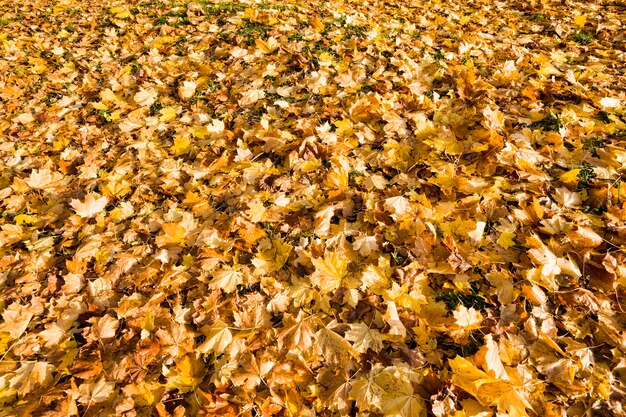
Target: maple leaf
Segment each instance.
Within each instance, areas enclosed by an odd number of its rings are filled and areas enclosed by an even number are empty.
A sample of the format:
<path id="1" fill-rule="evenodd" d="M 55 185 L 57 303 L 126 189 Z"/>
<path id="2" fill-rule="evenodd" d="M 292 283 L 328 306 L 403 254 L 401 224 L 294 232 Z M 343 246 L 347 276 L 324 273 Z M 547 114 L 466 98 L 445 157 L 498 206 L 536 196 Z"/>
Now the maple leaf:
<path id="1" fill-rule="evenodd" d="M 194 81 L 183 81 L 182 85 L 180 86 L 178 91 L 180 96 L 182 100 L 187 100 L 191 99 L 194 95 L 196 91 L 197 85 Z"/>
<path id="2" fill-rule="evenodd" d="M 346 340 L 353 342 L 352 347 L 360 353 L 365 353 L 368 349 L 372 349 L 373 351 L 378 352 L 383 348 L 382 337 L 381 333 L 375 329 L 370 329 L 365 323 L 357 323 L 355 324 L 350 324 L 350 329 L 345 334 Z"/>
<path id="3" fill-rule="evenodd" d="M 191 141 L 189 137 L 188 136 L 184 136 L 182 137 L 178 137 L 174 138 L 174 144 L 169 148 L 177 155 L 181 155 L 186 153 L 190 151 L 191 147 Z"/>
<path id="4" fill-rule="evenodd" d="M 364 270 L 362 276 L 361 281 L 364 286 L 378 293 L 377 290 L 387 289 L 389 285 L 389 277 L 386 272 L 381 267 L 369 264 Z"/>
<path id="5" fill-rule="evenodd" d="M 567 188 L 563 187 L 556 190 L 554 197 L 557 202 L 561 204 L 565 207 L 575 208 L 580 206 L 582 202 L 580 195 L 576 192 L 570 192 Z"/>
<path id="6" fill-rule="evenodd" d="M 368 257 L 370 254 L 375 253 L 379 250 L 377 239 L 375 236 L 362 236 L 355 239 L 353 243 L 353 248 L 358 251 L 361 256 Z"/>
<path id="7" fill-rule="evenodd" d="M 406 337 L 407 332 L 404 325 L 400 319 L 395 302 L 391 301 L 387 303 L 387 309 L 383 317 L 385 321 L 390 327 L 389 334 L 402 338 Z"/>
<path id="8" fill-rule="evenodd" d="M 323 328 L 319 330 L 315 335 L 316 342 L 316 347 L 328 364 L 334 366 L 344 366 L 352 358 L 356 356 L 356 352 L 345 338 L 342 337 L 332 330 Z"/>
<path id="9" fill-rule="evenodd" d="M 486 222 L 482 221 L 478 221 L 477 223 L 476 221 L 476 228 L 472 231 L 468 233 L 468 235 L 473 244 L 477 244 L 481 242 L 486 225 Z"/>
<path id="10" fill-rule="evenodd" d="M 599 102 L 602 107 L 607 108 L 619 108 L 621 105 L 621 100 L 617 98 L 607 97 L 603 97 Z"/>
<path id="11" fill-rule="evenodd" d="M 404 366 L 391 366 L 383 368 L 379 366 L 372 369 L 371 373 L 375 375 L 373 379 L 377 387 L 370 387 L 372 393 L 377 393 L 379 388 L 382 392 L 380 400 L 376 399 L 376 403 L 380 402 L 380 409 L 384 416 L 395 417 L 425 417 L 426 413 L 426 408 L 423 401 L 419 396 L 415 394 L 413 387 L 413 382 L 417 382 L 420 378 L 415 373 Z"/>
<path id="12" fill-rule="evenodd" d="M 45 189 L 57 186 L 60 181 L 63 180 L 63 175 L 57 172 L 54 172 L 48 169 L 42 169 L 38 170 L 33 170 L 30 175 L 26 182 L 31 188 L 40 189 Z"/>
<path id="13" fill-rule="evenodd" d="M 369 411 L 367 410 L 378 411 L 382 409 L 382 398 L 385 393 L 384 389 L 379 386 L 374 379 L 375 375 L 373 371 L 366 377 L 362 376 L 354 381 L 349 395 L 351 399 L 355 400 L 357 405 L 361 411 Z"/>
<path id="14" fill-rule="evenodd" d="M 315 234 L 321 237 L 327 237 L 330 235 L 330 231 L 331 221 L 334 215 L 336 208 L 329 205 L 317 212 L 315 216 L 316 222 L 315 230 Z"/>
<path id="15" fill-rule="evenodd" d="M 304 352 L 307 349 L 312 346 L 314 335 L 313 329 L 311 324 L 304 316 L 304 312 L 300 311 L 298 315 L 295 319 L 287 317 L 284 320 L 285 328 L 278 337 L 279 344 L 279 348 L 287 347 L 289 349 L 293 349 L 297 348 Z M 291 326 L 287 327 L 287 323 L 293 323 Z"/>
<path id="16" fill-rule="evenodd" d="M 202 353 L 214 352 L 217 354 L 221 354 L 225 352 L 233 340 L 232 334 L 228 326 L 225 322 L 219 320 L 210 326 L 203 326 L 201 332 L 206 336 L 206 340 L 202 344 L 198 346 L 197 350 Z"/>
<path id="17" fill-rule="evenodd" d="M 143 122 L 138 119 L 134 119 L 130 117 L 126 118 L 118 124 L 118 128 L 119 128 L 121 132 L 128 133 L 143 127 Z"/>
<path id="18" fill-rule="evenodd" d="M 15 302 L 8 306 L 2 313 L 3 323 L 0 323 L 0 333 L 6 333 L 13 339 L 19 338 L 26 330 L 34 315 L 32 311 L 19 303 Z"/>
<path id="19" fill-rule="evenodd" d="M 459 304 L 453 313 L 455 320 L 456 324 L 463 329 L 468 330 L 477 329 L 481 327 L 482 322 L 484 319 L 481 313 L 477 310 L 472 307 L 468 308 L 461 304 Z"/>
<path id="20" fill-rule="evenodd" d="M 226 293 L 230 293 L 234 291 L 238 286 L 244 283 L 243 275 L 240 270 L 234 268 L 228 267 L 224 267 L 224 269 L 217 271 L 212 274 L 213 278 L 209 284 L 209 287 L 213 289 L 220 289 Z"/>
<path id="21" fill-rule="evenodd" d="M 80 385 L 78 401 L 83 404 L 95 404 L 105 402 L 113 394 L 115 383 L 106 380 L 104 376 L 102 376 L 97 381 L 89 382 L 85 382 Z"/>
<path id="22" fill-rule="evenodd" d="M 327 293 L 335 290 L 340 287 L 343 278 L 347 273 L 347 260 L 335 252 L 330 253 L 326 253 L 323 258 L 313 258 L 311 261 L 316 269 L 310 277 L 311 283 L 319 288 L 322 293 Z"/>
<path id="23" fill-rule="evenodd" d="M 223 121 L 218 119 L 212 119 L 211 124 L 210 124 L 206 126 L 207 132 L 211 133 L 216 134 L 222 133 L 225 129 L 225 125 Z"/>
<path id="24" fill-rule="evenodd" d="M 508 375 L 500 357 L 500 352 L 498 344 L 493 340 L 493 336 L 490 334 L 485 337 L 485 345 L 479 349 L 476 355 L 476 362 L 483 363 L 483 368 L 490 376 L 503 380 L 510 380 L 509 374 Z"/>
<path id="25" fill-rule="evenodd" d="M 98 340 L 103 339 L 109 339 L 115 337 L 119 324 L 118 320 L 108 315 L 106 315 L 96 320 L 95 318 L 91 320 L 94 324 L 92 327 L 93 336 Z"/>
<path id="26" fill-rule="evenodd" d="M 158 94 L 155 90 L 151 89 L 144 89 L 142 88 L 134 95 L 133 100 L 141 106 L 150 106 L 156 101 Z"/>
<path id="27" fill-rule="evenodd" d="M 248 203 L 249 209 L 245 212 L 248 218 L 251 222 L 256 223 L 261 222 L 264 218 L 267 210 L 263 204 L 260 200 L 255 200 Z"/>
<path id="28" fill-rule="evenodd" d="M 165 123 L 173 121 L 177 116 L 177 112 L 175 108 L 171 107 L 165 107 L 159 110 L 160 115 L 161 115 L 159 119 L 160 121 Z"/>
<path id="29" fill-rule="evenodd" d="M 84 203 L 77 199 L 73 199 L 69 202 L 71 206 L 80 217 L 89 218 L 93 217 L 102 212 L 105 208 L 108 203 L 107 197 L 103 197 L 96 193 L 88 193 L 85 197 Z"/>
<path id="30" fill-rule="evenodd" d="M 261 89 L 251 89 L 242 94 L 242 98 L 239 101 L 239 105 L 243 107 L 251 106 L 251 105 L 264 98 L 265 98 L 265 91 Z"/>
<path id="31" fill-rule="evenodd" d="M 178 223 L 163 223 L 162 228 L 163 234 L 156 237 L 157 246 L 161 247 L 168 245 L 176 245 L 180 244 L 185 240 L 187 233 L 187 229 L 182 225 Z"/>
<path id="32" fill-rule="evenodd" d="M 197 358 L 192 354 L 188 354 L 176 360 L 174 366 L 164 369 L 163 374 L 167 379 L 167 386 L 170 388 L 177 388 L 181 393 L 185 393 L 191 391 L 201 383 L 206 372 L 203 362 Z"/>
<path id="33" fill-rule="evenodd" d="M 513 417 L 527 417 L 526 407 L 530 408 L 527 402 L 522 395 L 518 393 L 510 381 L 499 379 L 491 376 L 477 368 L 473 363 L 462 357 L 458 356 L 453 359 L 449 359 L 449 363 L 453 373 L 452 382 L 472 395 L 484 406 L 497 406 L 499 412 L 506 412 Z"/>
<path id="34" fill-rule="evenodd" d="M 484 123 L 487 128 L 494 130 L 498 130 L 504 127 L 504 115 L 500 111 L 492 109 L 489 105 L 483 109 Z"/>
<path id="35" fill-rule="evenodd" d="M 17 371 L 15 371 L 15 375 L 9 380 L 9 386 L 16 389 L 19 396 L 23 397 L 35 390 L 35 389 L 45 387 L 52 381 L 53 377 L 52 373 L 54 366 L 46 362 L 32 361 L 23 363 Z"/>
<path id="36" fill-rule="evenodd" d="M 269 54 L 275 51 L 280 45 L 280 43 L 273 37 L 269 37 L 267 41 L 265 41 L 258 39 L 255 40 L 255 45 L 265 54 Z"/>
<path id="37" fill-rule="evenodd" d="M 391 212 L 392 219 L 396 220 L 406 214 L 410 213 L 412 210 L 412 206 L 409 200 L 402 196 L 398 196 L 396 197 L 392 197 L 385 200 L 384 205 L 385 210 Z"/>

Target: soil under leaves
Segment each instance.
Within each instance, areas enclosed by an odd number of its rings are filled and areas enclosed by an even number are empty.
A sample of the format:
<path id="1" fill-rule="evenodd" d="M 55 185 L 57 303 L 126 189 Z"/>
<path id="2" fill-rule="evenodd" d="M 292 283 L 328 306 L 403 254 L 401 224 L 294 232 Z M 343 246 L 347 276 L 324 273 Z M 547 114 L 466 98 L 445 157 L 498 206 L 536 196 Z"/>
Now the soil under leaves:
<path id="1" fill-rule="evenodd" d="M 626 399 L 626 186 L 623 182 L 626 159 L 626 6 L 618 1 L 332 1 L 282 2 L 40 1 L 0 2 L 0 366 L 0 416 L 74 416 L 425 416 L 621 416 Z"/>

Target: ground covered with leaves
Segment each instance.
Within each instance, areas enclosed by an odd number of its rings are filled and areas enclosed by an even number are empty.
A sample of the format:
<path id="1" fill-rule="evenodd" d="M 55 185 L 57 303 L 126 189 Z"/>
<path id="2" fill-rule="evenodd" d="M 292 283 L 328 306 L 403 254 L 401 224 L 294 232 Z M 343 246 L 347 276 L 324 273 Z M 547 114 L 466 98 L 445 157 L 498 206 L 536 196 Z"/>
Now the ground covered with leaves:
<path id="1" fill-rule="evenodd" d="M 211 2 L 25 0 L 0 3 L 0 356 L 0 415 L 39 416 L 348 416 L 422 417 L 621 416 L 626 399 L 626 148 L 626 5 L 617 1 L 403 1 Z"/>

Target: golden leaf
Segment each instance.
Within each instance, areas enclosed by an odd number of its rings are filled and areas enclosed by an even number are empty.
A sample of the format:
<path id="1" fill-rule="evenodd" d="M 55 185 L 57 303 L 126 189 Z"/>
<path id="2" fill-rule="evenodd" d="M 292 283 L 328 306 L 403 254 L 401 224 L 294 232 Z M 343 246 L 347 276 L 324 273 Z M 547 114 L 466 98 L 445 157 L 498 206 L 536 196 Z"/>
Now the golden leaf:
<path id="1" fill-rule="evenodd" d="M 340 287 L 343 278 L 347 273 L 347 262 L 346 258 L 341 256 L 335 252 L 330 253 L 326 253 L 323 258 L 317 259 L 315 258 L 311 260 L 316 269 L 310 278 L 312 284 L 319 288 L 322 294 L 333 291 Z"/>

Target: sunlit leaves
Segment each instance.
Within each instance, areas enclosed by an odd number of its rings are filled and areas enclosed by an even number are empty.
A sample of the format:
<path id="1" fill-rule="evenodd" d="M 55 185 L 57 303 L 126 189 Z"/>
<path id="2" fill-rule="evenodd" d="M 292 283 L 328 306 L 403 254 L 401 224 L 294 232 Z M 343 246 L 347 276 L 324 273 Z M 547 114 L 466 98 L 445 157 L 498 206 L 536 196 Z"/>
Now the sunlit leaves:
<path id="1" fill-rule="evenodd" d="M 335 290 L 340 287 L 343 278 L 347 273 L 347 260 L 336 253 L 328 253 L 322 258 L 315 258 L 311 260 L 315 268 L 315 270 L 311 276 L 311 283 L 319 288 L 322 293 L 326 293 Z"/>
<path id="2" fill-rule="evenodd" d="M 521 2 L 420 1 L 416 2 L 238 2 L 192 1 L 83 4 L 66 0 L 51 7 L 31 1 L 1 4 L 2 132 L 0 143 L 0 367 L 0 413 L 35 415 L 293 415 L 433 416 L 619 415 L 623 401 L 625 327 L 621 304 L 626 286 L 624 246 L 626 135 L 621 55 L 623 11 L 607 4 L 543 1 L 539 10 Z"/>
<path id="3" fill-rule="evenodd" d="M 223 354 L 229 346 L 233 338 L 232 334 L 226 323 L 219 321 L 212 325 L 203 327 L 202 331 L 206 335 L 206 340 L 197 348 L 201 353 L 214 352 L 217 354 Z"/>
<path id="4" fill-rule="evenodd" d="M 84 202 L 76 199 L 70 201 L 70 204 L 72 207 L 80 217 L 90 218 L 102 212 L 108 203 L 108 198 L 100 196 L 96 193 L 90 193 L 85 196 Z"/>
<path id="5" fill-rule="evenodd" d="M 486 373 L 477 368 L 473 363 L 459 356 L 449 361 L 453 373 L 452 382 L 472 395 L 483 405 L 489 406 L 496 405 L 499 411 L 507 412 L 510 416 L 521 417 L 529 416 L 526 410 L 527 402 L 523 397 L 509 381 L 490 376 Z"/>

